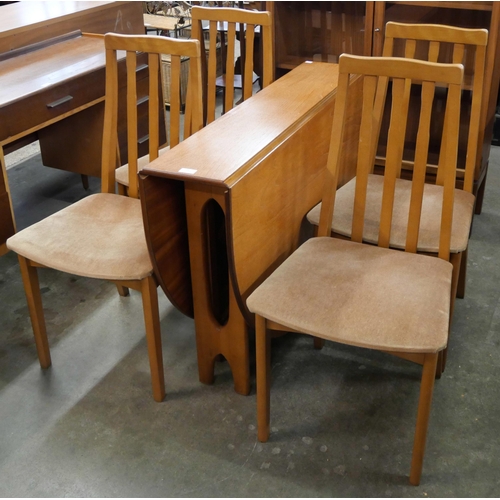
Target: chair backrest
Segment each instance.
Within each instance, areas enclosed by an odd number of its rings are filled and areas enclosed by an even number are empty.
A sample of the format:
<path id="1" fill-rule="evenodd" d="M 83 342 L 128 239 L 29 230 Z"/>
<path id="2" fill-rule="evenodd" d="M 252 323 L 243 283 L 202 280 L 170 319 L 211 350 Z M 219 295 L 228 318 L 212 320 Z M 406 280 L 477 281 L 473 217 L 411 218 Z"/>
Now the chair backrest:
<path id="1" fill-rule="evenodd" d="M 204 101 L 204 111 L 205 123 L 210 123 L 215 120 L 216 98 L 216 87 L 218 58 L 222 58 L 222 78 L 225 90 L 224 101 L 224 112 L 228 111 L 234 107 L 235 56 L 235 49 L 238 32 L 241 54 L 240 59 L 242 63 L 242 101 L 252 96 L 253 88 L 254 58 L 254 46 L 256 27 L 260 25 L 260 35 L 262 51 L 262 66 L 261 83 L 263 88 L 272 83 L 273 77 L 272 22 L 270 13 L 253 11 L 235 8 L 211 8 L 193 6 L 192 11 L 192 38 L 199 40 L 204 44 L 204 31 L 203 22 L 208 22 L 208 61 L 206 61 L 206 52 L 202 53 Z"/>
<path id="2" fill-rule="evenodd" d="M 416 252 L 426 170 L 430 129 L 436 127 L 432 115 L 432 105 L 436 91 L 447 90 L 447 95 L 445 112 L 447 119 L 442 122 L 441 149 L 439 154 L 443 170 L 443 198 L 439 252 L 441 258 L 448 260 L 449 256 L 455 182 L 455 170 L 457 157 L 461 90 L 463 75 L 463 64 L 452 65 L 397 58 L 351 56 L 343 54 L 339 60 L 339 83 L 337 92 L 328 162 L 318 236 L 330 236 L 336 190 L 342 163 L 347 156 L 354 156 L 356 163 L 356 182 L 351 240 L 358 242 L 362 240 L 368 179 L 374 160 L 373 142 L 378 139 L 379 130 L 374 110 L 376 102 L 375 97 L 380 78 L 391 78 L 392 85 L 385 87 L 391 94 L 390 119 L 378 242 L 378 246 L 389 247 L 396 180 L 403 153 L 408 109 L 405 105 L 408 85 L 413 83 L 421 86 L 421 101 L 418 116 L 414 117 L 418 125 L 407 232 L 406 251 Z M 347 128 L 359 130 L 359 140 L 345 140 L 351 136 L 345 132 Z M 360 77 L 349 81 L 354 74 Z"/>
<path id="3" fill-rule="evenodd" d="M 464 180 L 463 189 L 469 192 L 473 191 L 474 173 L 481 158 L 481 152 L 478 148 L 484 80 L 486 49 L 488 38 L 488 31 L 484 29 L 467 29 L 442 25 L 418 24 L 408 24 L 389 22 L 386 26 L 383 53 L 384 57 L 396 56 L 433 62 L 464 64 L 463 99 L 464 104 L 461 119 L 460 141 L 459 146 L 460 151 L 465 150 L 465 161 L 462 168 Z M 442 185 L 442 177 L 441 170 L 438 164 L 436 183 Z M 465 95 L 470 92 L 471 98 Z"/>
<path id="4" fill-rule="evenodd" d="M 143 140 L 139 137 L 138 124 L 138 108 L 147 101 L 148 124 L 149 162 L 157 158 L 161 144 L 159 132 L 161 121 L 165 121 L 165 109 L 162 91 L 160 66 L 162 54 L 170 55 L 170 100 L 169 143 L 171 148 L 181 140 L 180 112 L 181 108 L 180 98 L 181 64 L 189 64 L 189 71 L 184 120 L 184 139 L 202 128 L 202 93 L 200 43 L 196 40 L 183 40 L 157 36 L 106 34 L 104 38 L 106 53 L 106 88 L 102 164 L 102 192 L 115 193 L 115 172 L 119 149 L 117 129 L 119 104 L 119 90 L 126 81 L 126 105 L 129 196 L 138 197 L 138 188 L 137 165 L 139 154 L 138 142 Z M 137 72 L 143 69 L 143 63 L 137 62 L 142 53 L 147 54 L 149 85 L 147 89 L 138 88 Z M 122 55 L 117 51 L 126 51 L 125 69 L 119 62 Z M 123 75 L 124 68 L 126 73 L 126 79 Z"/>

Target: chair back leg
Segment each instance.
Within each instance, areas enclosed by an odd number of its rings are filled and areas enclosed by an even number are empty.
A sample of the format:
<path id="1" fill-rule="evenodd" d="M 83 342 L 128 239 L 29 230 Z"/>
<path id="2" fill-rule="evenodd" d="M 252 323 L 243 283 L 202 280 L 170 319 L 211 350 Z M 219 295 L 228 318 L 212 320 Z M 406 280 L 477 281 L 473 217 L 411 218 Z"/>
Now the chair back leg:
<path id="1" fill-rule="evenodd" d="M 257 394 L 258 440 L 261 442 L 267 442 L 270 434 L 270 376 L 271 372 L 270 353 L 270 336 L 267 331 L 266 324 L 266 320 L 262 316 L 256 315 L 255 319 L 256 335 L 256 358 L 257 372 L 256 376 Z"/>
<path id="2" fill-rule="evenodd" d="M 49 346 L 47 336 L 39 283 L 37 269 L 30 264 L 28 260 L 20 255 L 18 255 L 19 262 L 31 320 L 34 333 L 35 341 L 40 364 L 43 370 L 51 366 L 51 359 Z"/>

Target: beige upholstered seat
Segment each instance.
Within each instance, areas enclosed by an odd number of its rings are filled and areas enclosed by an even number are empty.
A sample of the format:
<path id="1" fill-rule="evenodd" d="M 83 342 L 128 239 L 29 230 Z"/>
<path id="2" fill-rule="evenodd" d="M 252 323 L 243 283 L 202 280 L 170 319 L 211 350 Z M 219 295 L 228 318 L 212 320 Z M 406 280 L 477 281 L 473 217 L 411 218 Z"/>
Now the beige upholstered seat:
<path id="1" fill-rule="evenodd" d="M 488 33 L 485 29 L 466 29 L 441 25 L 407 24 L 389 22 L 386 26 L 383 56 L 401 55 L 407 58 L 424 59 L 431 61 L 462 63 L 466 66 L 466 76 L 464 80 L 464 102 L 470 102 L 465 94 L 472 92 L 470 112 L 462 113 L 466 117 L 461 120 L 463 146 L 464 168 L 457 168 L 457 177 L 461 179 L 463 190 L 456 189 L 452 229 L 451 250 L 454 269 L 454 296 L 464 297 L 465 286 L 468 242 L 472 221 L 475 199 L 472 193 L 478 150 L 478 141 L 485 66 L 485 55 Z M 438 166 L 429 161 L 427 174 L 436 184 L 425 185 L 418 251 L 437 254 L 439 239 L 439 219 L 440 207 L 436 200 L 440 199 L 442 190 Z M 397 183 L 390 246 L 394 248 L 405 248 L 411 185 L 408 180 L 398 179 Z M 333 233 L 350 237 L 355 180 L 351 180 L 348 184 L 340 188 L 335 203 L 335 215 L 332 226 Z M 376 244 L 376 233 L 379 221 L 383 182 L 374 176 L 369 176 L 364 241 Z M 316 206 L 306 217 L 314 226 L 319 224 L 320 206 Z M 387 156 L 374 158 L 374 165 L 385 165 Z M 380 99 L 377 111 L 380 126 L 384 100 Z M 403 154 L 403 148 L 397 159 L 400 177 Z M 412 129 L 412 124 L 405 124 L 406 129 Z M 382 87 L 388 84 L 386 79 Z"/>
<path id="2" fill-rule="evenodd" d="M 7 242 L 8 248 L 18 253 L 41 368 L 49 368 L 51 361 L 36 267 L 46 267 L 81 276 L 108 280 L 116 284 L 121 295 L 127 295 L 130 287 L 142 293 L 146 333 L 154 399 L 162 402 L 165 393 L 157 287 L 146 241 L 140 201 L 137 196 L 138 190 L 137 174 L 129 176 L 129 197 L 115 194 L 115 171 L 118 150 L 117 137 L 119 70 L 118 51 L 126 51 L 128 157 L 131 164 L 137 165 L 137 52 L 147 53 L 150 84 L 148 112 L 149 134 L 149 156 L 152 160 L 158 156 L 159 142 L 159 98 L 158 93 L 159 55 L 166 52 L 173 54 L 172 58 L 189 55 L 192 76 L 193 100 L 190 126 L 196 131 L 202 126 L 200 45 L 198 41 L 180 41 L 161 37 L 106 34 L 103 38 L 106 55 L 106 91 L 102 159 L 102 192 L 85 198 L 12 236 Z"/>
<path id="3" fill-rule="evenodd" d="M 250 310 L 286 327 L 336 342 L 387 351 L 410 352 L 438 352 L 447 346 L 451 279 L 452 267 L 450 263 L 427 256 L 418 255 L 331 238 L 325 237 L 308 240 L 287 260 L 278 269 L 247 301 Z M 309 279 L 314 272 L 314 281 Z"/>
<path id="4" fill-rule="evenodd" d="M 89 196 L 59 212 L 31 226 L 9 238 L 8 243 L 9 248 L 19 254 L 44 266 L 85 277 L 109 280 L 139 280 L 153 273 L 145 238 L 140 201 L 138 199 L 104 193 Z"/>
<path id="5" fill-rule="evenodd" d="M 243 88 L 240 102 L 250 98 L 253 92 L 254 72 L 254 45 L 256 28 L 260 25 L 260 42 L 262 46 L 262 65 L 261 84 L 263 88 L 270 84 L 273 80 L 272 22 L 270 12 L 260 12 L 243 9 L 231 8 L 213 8 L 193 6 L 192 11 L 192 38 L 202 41 L 204 37 L 202 22 L 208 22 L 209 27 L 208 62 L 202 52 L 203 75 L 204 81 L 203 87 L 204 119 L 205 124 L 210 123 L 216 119 L 216 89 L 218 85 L 223 85 L 224 92 L 223 105 L 223 112 L 227 112 L 234 107 L 234 93 L 235 85 Z M 235 75 L 236 43 L 240 44 L 241 75 Z M 240 41 L 236 39 L 237 28 L 240 32 Z M 219 59 L 221 67 L 217 67 Z M 224 42 L 218 39 L 223 38 Z"/>
<path id="6" fill-rule="evenodd" d="M 419 252 L 438 253 L 440 229 L 440 219 L 436 214 L 441 214 L 442 202 L 442 187 L 427 183 L 424 187 L 424 193 L 418 247 Z M 456 190 L 455 195 L 450 253 L 459 253 L 467 249 L 475 199 L 472 193 L 461 190 Z M 405 249 L 411 192 L 411 182 L 401 179 L 396 179 L 396 188 L 394 204 L 397 208 L 393 215 L 391 234 L 391 248 Z M 383 187 L 383 176 L 371 174 L 368 179 L 367 203 L 363 238 L 366 243 L 377 244 Z M 351 235 L 355 185 L 357 181 L 353 179 L 337 190 L 332 227 L 333 233 L 348 237 Z M 321 207 L 319 204 L 307 214 L 308 221 L 318 227 Z"/>
<path id="7" fill-rule="evenodd" d="M 452 266 L 449 261 L 455 175 L 458 145 L 458 118 L 463 66 L 441 64 L 397 58 L 371 58 L 341 55 L 339 66 L 339 79 L 318 235 L 304 243 L 247 298 L 248 309 L 255 313 L 257 366 L 258 439 L 266 442 L 270 434 L 270 416 L 271 330 L 293 331 L 308 334 L 320 339 L 389 352 L 423 365 L 421 388 L 410 477 L 412 485 L 420 482 L 433 387 L 440 354 L 447 345 L 451 306 Z M 380 131 L 374 124 L 375 95 L 381 79 L 392 78 L 392 85 L 383 90 L 392 94 L 392 107 L 388 157 L 392 157 L 404 143 L 402 103 L 409 82 L 420 86 L 422 99 L 413 178 L 409 184 L 411 193 L 408 228 L 402 251 L 389 248 L 394 203 L 401 194 L 396 188 L 398 173 L 397 165 L 389 162 L 381 178 L 384 192 L 379 227 L 370 228 L 375 245 L 363 243 L 364 214 L 370 210 L 372 201 L 366 202 L 368 184 L 375 180 L 370 176 L 372 147 Z M 431 107 L 435 92 L 443 90 L 436 83 L 447 88 L 446 114 L 449 118 L 442 126 L 446 140 L 440 150 L 443 184 L 431 206 L 439 210 L 435 217 L 442 221 L 438 243 L 439 258 L 416 254 L 426 166 L 421 154 L 427 150 L 426 138 L 430 128 L 441 126 L 431 121 Z M 350 157 L 356 167 L 357 189 L 352 201 L 356 211 L 352 221 L 351 242 L 330 237 L 342 160 Z"/>

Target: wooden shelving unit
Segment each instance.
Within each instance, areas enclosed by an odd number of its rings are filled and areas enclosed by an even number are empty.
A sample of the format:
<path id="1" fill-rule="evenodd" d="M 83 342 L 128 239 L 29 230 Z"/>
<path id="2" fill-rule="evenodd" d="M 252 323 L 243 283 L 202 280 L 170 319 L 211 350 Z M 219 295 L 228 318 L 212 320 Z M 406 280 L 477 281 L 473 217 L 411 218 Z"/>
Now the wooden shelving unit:
<path id="1" fill-rule="evenodd" d="M 306 60 L 313 60 L 335 62 L 342 52 L 364 55 L 381 55 L 384 41 L 384 26 L 389 21 L 420 23 L 444 24 L 468 28 L 486 28 L 490 32 L 486 60 L 485 82 L 478 153 L 476 161 L 475 190 L 477 195 L 476 214 L 481 211 L 495 116 L 500 78 L 500 2 L 456 2 L 426 2 L 410 1 L 378 2 L 266 2 L 265 9 L 272 11 L 274 22 L 275 73 L 277 78 Z M 470 86 L 471 74 L 466 69 L 466 86 Z M 461 115 L 467 117 L 467 98 Z M 466 136 L 461 130 L 461 135 Z"/>

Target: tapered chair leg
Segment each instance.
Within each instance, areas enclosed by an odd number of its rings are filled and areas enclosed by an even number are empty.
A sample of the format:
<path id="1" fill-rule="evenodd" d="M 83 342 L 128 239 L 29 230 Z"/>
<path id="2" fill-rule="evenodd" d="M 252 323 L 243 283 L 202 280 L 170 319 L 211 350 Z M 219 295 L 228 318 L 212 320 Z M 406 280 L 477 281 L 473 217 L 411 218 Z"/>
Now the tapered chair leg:
<path id="1" fill-rule="evenodd" d="M 130 294 L 129 288 L 126 287 L 117 283 L 115 283 L 116 286 L 119 294 L 120 296 L 125 297 L 129 296 Z"/>
<path id="2" fill-rule="evenodd" d="M 126 196 L 128 195 L 127 191 L 127 187 L 122 184 L 118 183 L 117 182 L 118 186 L 118 194 L 121 195 Z"/>
<path id="3" fill-rule="evenodd" d="M 37 269 L 30 264 L 29 261 L 20 255 L 18 255 L 19 262 L 29 310 L 40 364 L 43 369 L 48 368 L 51 364 L 51 359 L 47 336 L 42 303 L 39 283 Z"/>
<path id="4" fill-rule="evenodd" d="M 324 347 L 325 343 L 325 340 L 321 338 L 317 337 L 313 337 L 314 347 L 315 349 L 320 350 Z"/>
<path id="5" fill-rule="evenodd" d="M 458 283 L 456 297 L 463 299 L 465 295 L 467 268 L 468 252 L 468 247 L 462 253 Z"/>
<path id="6" fill-rule="evenodd" d="M 256 332 L 256 361 L 257 403 L 257 412 L 258 440 L 265 443 L 268 439 L 270 434 L 270 377 L 271 373 L 270 352 L 270 335 L 267 334 L 266 319 L 256 314 L 255 320 Z"/>
<path id="7" fill-rule="evenodd" d="M 162 349 L 160 323 L 157 290 L 157 285 L 153 275 L 145 278 L 141 282 L 141 288 L 144 313 L 145 325 L 152 384 L 154 401 L 161 402 L 165 397 L 165 388 Z"/>
<path id="8" fill-rule="evenodd" d="M 81 179 L 83 187 L 85 190 L 89 190 L 89 182 L 88 175 L 82 174 L 81 174 Z"/>
<path id="9" fill-rule="evenodd" d="M 410 483 L 415 486 L 419 485 L 421 476 L 424 456 L 429 418 L 431 406 L 438 357 L 438 353 L 430 353 L 425 355 L 421 383 L 418 409 L 413 451 L 410 474 Z"/>

